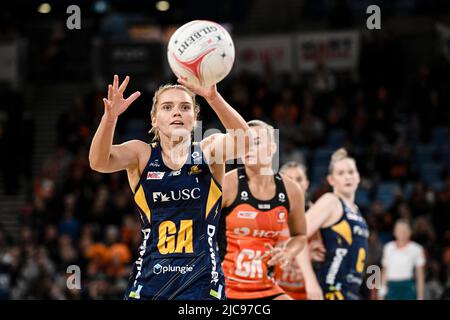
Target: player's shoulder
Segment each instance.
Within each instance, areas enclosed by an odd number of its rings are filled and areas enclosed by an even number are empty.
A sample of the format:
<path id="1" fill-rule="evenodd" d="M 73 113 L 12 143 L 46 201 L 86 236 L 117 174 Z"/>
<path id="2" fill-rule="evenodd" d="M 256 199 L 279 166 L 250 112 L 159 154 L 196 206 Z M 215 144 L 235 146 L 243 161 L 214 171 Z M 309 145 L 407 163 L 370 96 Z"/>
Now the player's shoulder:
<path id="1" fill-rule="evenodd" d="M 340 205 L 340 203 L 339 199 L 337 195 L 331 192 L 328 192 L 324 194 L 315 202 L 315 205 L 321 204 L 322 205 Z"/>
<path id="2" fill-rule="evenodd" d="M 140 140 L 134 139 L 135 140 L 130 140 L 122 144 L 125 148 L 126 152 L 138 156 L 139 160 L 140 161 L 144 161 L 150 156 L 152 151 L 156 146 L 157 142 L 150 143 L 150 144 Z"/>
<path id="3" fill-rule="evenodd" d="M 126 146 L 128 148 L 137 149 L 135 150 L 144 149 L 148 149 L 149 147 L 149 144 L 145 142 L 141 140 L 135 139 L 131 140 L 129 140 L 123 143 L 122 142 L 122 146 Z M 157 143 L 153 143 L 151 144 L 150 144 L 153 148 L 153 146 L 155 144 Z"/>
<path id="4" fill-rule="evenodd" d="M 287 192 L 290 192 L 295 194 L 300 193 L 304 193 L 304 191 L 300 185 L 285 175 L 281 173 L 279 173 L 279 175 L 281 178 L 283 182 Z"/>
<path id="5" fill-rule="evenodd" d="M 225 173 L 225 181 L 233 181 L 238 179 L 238 169 L 233 169 Z"/>

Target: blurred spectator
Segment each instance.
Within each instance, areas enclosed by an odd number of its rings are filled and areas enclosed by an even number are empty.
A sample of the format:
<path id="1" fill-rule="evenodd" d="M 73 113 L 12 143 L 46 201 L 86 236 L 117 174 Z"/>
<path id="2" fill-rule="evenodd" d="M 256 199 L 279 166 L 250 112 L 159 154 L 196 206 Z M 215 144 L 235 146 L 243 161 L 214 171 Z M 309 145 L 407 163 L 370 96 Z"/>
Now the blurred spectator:
<path id="1" fill-rule="evenodd" d="M 424 281 L 425 276 L 424 272 L 425 258 L 424 252 L 422 246 L 414 242 L 410 241 L 411 235 L 411 228 L 408 221 L 403 219 L 396 220 L 394 231 L 395 241 L 390 242 L 385 245 L 383 250 L 382 265 L 383 269 L 382 274 L 383 287 L 380 292 L 380 297 L 389 300 L 424 300 Z"/>

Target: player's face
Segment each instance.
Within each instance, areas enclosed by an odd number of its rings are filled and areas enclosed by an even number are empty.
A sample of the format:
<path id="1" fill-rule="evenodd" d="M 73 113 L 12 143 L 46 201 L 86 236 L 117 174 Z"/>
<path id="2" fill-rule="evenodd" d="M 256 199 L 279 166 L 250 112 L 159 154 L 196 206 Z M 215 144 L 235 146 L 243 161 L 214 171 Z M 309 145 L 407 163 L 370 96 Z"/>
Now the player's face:
<path id="1" fill-rule="evenodd" d="M 183 90 L 177 89 L 169 89 L 160 94 L 156 114 L 152 121 L 152 125 L 158 128 L 160 136 L 165 136 L 170 139 L 177 140 L 181 137 L 184 138 L 188 137 L 192 132 L 195 122 L 195 115 L 193 102 L 188 93 Z"/>
<path id="2" fill-rule="evenodd" d="M 266 128 L 261 126 L 251 127 L 250 129 L 252 140 L 249 148 L 249 152 L 245 155 L 243 160 L 244 164 L 249 166 L 254 165 L 258 166 L 265 165 L 271 165 L 272 161 L 272 157 L 276 150 L 276 146 L 270 134 Z"/>
<path id="3" fill-rule="evenodd" d="M 410 239 L 411 233 L 409 226 L 404 223 L 397 223 L 395 226 L 394 231 L 394 235 L 397 240 L 402 241 L 407 241 Z"/>
<path id="4" fill-rule="evenodd" d="M 328 180 L 331 186 L 338 192 L 349 196 L 353 195 L 356 191 L 358 187 L 360 181 L 360 177 L 355 162 L 351 159 L 344 159 L 339 161 L 334 164 L 333 172 L 328 176 Z"/>
<path id="5" fill-rule="evenodd" d="M 309 181 L 305 174 L 304 170 L 298 167 L 292 167 L 285 170 L 284 170 L 283 174 L 294 181 L 299 184 L 304 191 L 308 190 L 309 185 Z"/>

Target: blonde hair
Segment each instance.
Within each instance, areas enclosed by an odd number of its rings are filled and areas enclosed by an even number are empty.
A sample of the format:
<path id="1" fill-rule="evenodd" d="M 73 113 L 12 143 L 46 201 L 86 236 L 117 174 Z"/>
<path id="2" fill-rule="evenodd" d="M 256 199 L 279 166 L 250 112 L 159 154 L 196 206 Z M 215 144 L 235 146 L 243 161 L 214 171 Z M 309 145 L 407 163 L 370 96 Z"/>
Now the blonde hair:
<path id="1" fill-rule="evenodd" d="M 250 120 L 252 121 L 248 121 L 247 124 L 250 127 L 261 127 L 265 128 L 270 137 L 272 142 L 275 140 L 274 130 L 273 126 L 272 126 L 265 122 L 261 120 Z"/>
<path id="2" fill-rule="evenodd" d="M 178 84 L 167 84 L 159 87 L 155 92 L 152 101 L 152 105 L 150 113 L 151 120 L 156 117 L 157 109 L 157 103 L 158 105 L 160 95 L 166 91 L 172 89 L 182 90 L 188 94 L 191 97 L 194 108 L 195 119 L 197 119 L 200 111 L 200 107 L 196 101 L 196 95 L 190 90 L 186 87 L 182 85 Z M 154 135 L 153 141 L 159 141 L 160 139 L 158 130 L 156 127 L 152 127 L 149 132 Z"/>
<path id="3" fill-rule="evenodd" d="M 329 166 L 329 174 L 332 174 L 334 167 L 335 164 L 340 161 L 345 159 L 349 159 L 352 160 L 356 163 L 355 159 L 351 157 L 348 156 L 348 152 L 343 148 L 341 148 L 337 150 L 332 154 L 331 159 Z"/>
<path id="4" fill-rule="evenodd" d="M 305 176 L 307 176 L 307 170 L 305 165 L 299 162 L 295 161 L 290 161 L 286 163 L 281 167 L 280 172 L 283 173 L 287 170 L 291 168 L 298 168 L 304 172 Z"/>

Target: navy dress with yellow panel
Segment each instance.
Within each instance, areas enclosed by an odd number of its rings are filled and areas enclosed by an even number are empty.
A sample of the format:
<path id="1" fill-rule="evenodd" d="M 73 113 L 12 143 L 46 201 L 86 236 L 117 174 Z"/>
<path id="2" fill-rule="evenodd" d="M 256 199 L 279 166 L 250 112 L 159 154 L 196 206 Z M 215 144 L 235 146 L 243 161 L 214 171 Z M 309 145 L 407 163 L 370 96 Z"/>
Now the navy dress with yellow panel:
<path id="1" fill-rule="evenodd" d="M 326 254 L 325 261 L 319 265 L 317 275 L 324 294 L 324 298 L 330 300 L 358 300 L 360 288 L 362 284 L 368 245 L 368 240 L 369 232 L 367 223 L 358 210 L 357 212 L 352 212 L 350 208 L 340 199 L 343 210 L 343 214 L 339 221 L 329 227 L 320 229 L 321 234 L 326 250 Z"/>
<path id="2" fill-rule="evenodd" d="M 139 257 L 134 266 L 124 299 L 160 299 L 164 300 L 175 299 L 190 300 L 225 299 L 225 283 L 218 252 L 217 229 L 220 216 L 222 196 L 221 186 L 213 177 L 204 158 L 199 144 L 194 142 L 191 146 L 190 157 L 180 170 L 172 170 L 165 166 L 161 154 L 160 143 L 151 143 L 151 155 L 135 191 L 134 199 L 138 209 L 143 233 L 143 242 L 139 250 Z"/>

